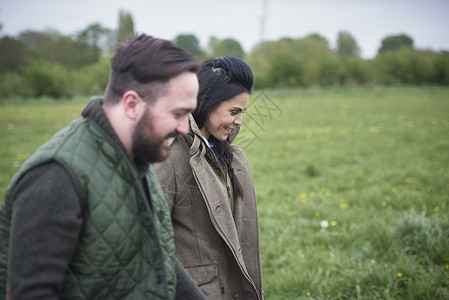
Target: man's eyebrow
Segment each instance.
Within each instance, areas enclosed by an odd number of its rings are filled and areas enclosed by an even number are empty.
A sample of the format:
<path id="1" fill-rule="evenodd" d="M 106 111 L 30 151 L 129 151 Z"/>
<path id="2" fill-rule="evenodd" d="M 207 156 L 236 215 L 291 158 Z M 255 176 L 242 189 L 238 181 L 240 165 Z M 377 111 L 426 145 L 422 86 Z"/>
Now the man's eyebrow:
<path id="1" fill-rule="evenodd" d="M 176 112 L 189 113 L 193 111 L 192 108 L 182 107 L 181 108 L 177 108 L 173 109 L 173 112 Z"/>

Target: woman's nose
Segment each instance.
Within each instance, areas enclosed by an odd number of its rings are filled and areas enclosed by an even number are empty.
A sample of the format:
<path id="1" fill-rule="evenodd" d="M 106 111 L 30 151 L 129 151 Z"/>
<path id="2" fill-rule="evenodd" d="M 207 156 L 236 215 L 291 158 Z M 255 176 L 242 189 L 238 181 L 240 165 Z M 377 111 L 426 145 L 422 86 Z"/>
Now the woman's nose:
<path id="1" fill-rule="evenodd" d="M 242 123 L 242 114 L 238 114 L 235 119 L 234 122 L 235 125 L 241 125 Z"/>

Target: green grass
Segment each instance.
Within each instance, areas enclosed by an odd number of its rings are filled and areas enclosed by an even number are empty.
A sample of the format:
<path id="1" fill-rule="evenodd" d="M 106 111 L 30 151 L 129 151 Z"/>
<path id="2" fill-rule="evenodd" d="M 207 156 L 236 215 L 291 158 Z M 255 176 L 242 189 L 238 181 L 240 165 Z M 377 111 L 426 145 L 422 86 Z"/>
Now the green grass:
<path id="1" fill-rule="evenodd" d="M 13 176 L 19 169 L 22 164 L 38 147 L 50 139 L 53 134 L 67 125 L 70 120 L 81 117 L 81 111 L 88 99 L 84 98 L 78 98 L 73 100 L 62 100 L 58 101 L 49 99 L 42 99 L 31 101 L 27 101 L 19 99 L 14 99 L 7 101 L 4 100 L 0 102 L 0 138 L 1 142 L 0 151 L 0 192 L 3 196 Z"/>
<path id="2" fill-rule="evenodd" d="M 335 88 L 323 89 L 255 91 L 244 119 L 245 126 L 236 142 L 245 146 L 253 174 L 258 200 L 262 267 L 265 299 L 449 299 L 449 88 L 425 87 L 383 88 Z M 87 99 L 68 101 L 13 101 L 0 103 L 0 137 L 2 141 L 0 165 L 0 191 L 2 195 L 12 177 L 26 158 L 56 131 L 78 116 Z M 329 225 L 325 230 L 319 225 L 324 219 Z"/>
<path id="3" fill-rule="evenodd" d="M 244 131 L 240 141 L 247 141 L 249 136 L 258 136 L 246 149 L 256 186 L 259 208 L 262 266 L 266 299 L 449 299 L 449 222 L 448 215 L 449 193 L 449 89 L 426 87 L 397 88 L 336 88 L 265 92 L 266 103 L 259 103 L 257 92 L 244 120 L 253 132 Z M 331 224 L 324 231 L 319 225 L 324 219 Z M 267 114 L 270 107 L 272 115 Z"/>

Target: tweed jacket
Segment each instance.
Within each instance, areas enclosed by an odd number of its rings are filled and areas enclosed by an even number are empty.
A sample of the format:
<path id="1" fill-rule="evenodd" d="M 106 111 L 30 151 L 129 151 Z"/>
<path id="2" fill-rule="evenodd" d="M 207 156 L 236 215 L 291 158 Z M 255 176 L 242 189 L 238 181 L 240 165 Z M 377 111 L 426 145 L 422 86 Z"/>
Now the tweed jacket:
<path id="1" fill-rule="evenodd" d="M 229 176 L 219 166 L 212 150 L 207 144 L 191 115 L 190 120 L 190 134 L 175 137 L 170 143 L 168 160 L 154 165 L 171 212 L 175 236 L 176 256 L 209 299 L 262 299 L 262 288 L 259 246 L 258 222 L 255 191 L 249 166 L 245 153 L 241 147 L 232 145 L 233 157 L 232 165 L 244 191 L 243 198 L 231 199 L 234 203 L 232 212 L 229 201 L 232 194 Z"/>

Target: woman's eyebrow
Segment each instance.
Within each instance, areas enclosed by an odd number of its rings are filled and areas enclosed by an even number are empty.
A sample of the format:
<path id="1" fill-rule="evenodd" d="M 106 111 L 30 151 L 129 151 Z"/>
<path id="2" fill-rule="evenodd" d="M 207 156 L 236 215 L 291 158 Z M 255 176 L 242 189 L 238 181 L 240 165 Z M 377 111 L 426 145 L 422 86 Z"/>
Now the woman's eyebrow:
<path id="1" fill-rule="evenodd" d="M 246 108 L 244 109 L 241 108 L 236 106 L 233 106 L 233 108 L 238 110 L 241 111 L 246 111 Z"/>

